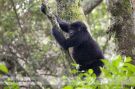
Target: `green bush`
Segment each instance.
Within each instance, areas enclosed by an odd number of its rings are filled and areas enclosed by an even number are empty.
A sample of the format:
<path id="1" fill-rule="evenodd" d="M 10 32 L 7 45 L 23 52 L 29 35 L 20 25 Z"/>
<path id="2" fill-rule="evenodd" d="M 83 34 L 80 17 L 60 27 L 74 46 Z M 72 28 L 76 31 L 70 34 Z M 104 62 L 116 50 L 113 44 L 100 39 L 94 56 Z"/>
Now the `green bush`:
<path id="1" fill-rule="evenodd" d="M 0 87 L 3 87 L 3 89 L 20 89 L 18 83 L 15 82 L 9 78 L 6 79 L 2 81 L 1 80 L 1 84 L 4 84 Z M 6 66 L 5 65 L 5 64 L 0 63 L 0 78 L 1 78 L 6 74 L 8 74 L 8 70 Z"/>
<path id="2" fill-rule="evenodd" d="M 117 57 L 111 60 L 103 60 L 104 65 L 105 63 L 104 67 L 101 68 L 102 73 L 101 74 L 98 78 L 97 78 L 95 74 L 94 74 L 92 69 L 90 69 L 86 72 L 84 73 L 80 73 L 76 70 L 73 70 L 72 73 L 78 75 L 72 78 L 69 78 L 65 76 L 64 75 L 64 80 L 66 83 L 66 85 L 62 88 L 65 89 L 133 89 L 135 86 L 135 66 L 130 63 L 133 60 L 129 57 L 127 57 L 117 56 Z"/>

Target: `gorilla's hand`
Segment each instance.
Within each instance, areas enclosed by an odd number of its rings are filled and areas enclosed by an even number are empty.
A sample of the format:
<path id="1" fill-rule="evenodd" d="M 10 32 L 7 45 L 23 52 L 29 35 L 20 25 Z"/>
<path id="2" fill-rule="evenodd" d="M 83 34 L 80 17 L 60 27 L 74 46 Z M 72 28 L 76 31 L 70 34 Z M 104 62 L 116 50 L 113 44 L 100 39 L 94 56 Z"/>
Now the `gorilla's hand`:
<path id="1" fill-rule="evenodd" d="M 46 6 L 43 4 L 41 4 L 41 8 L 40 8 L 43 13 L 46 14 Z"/>

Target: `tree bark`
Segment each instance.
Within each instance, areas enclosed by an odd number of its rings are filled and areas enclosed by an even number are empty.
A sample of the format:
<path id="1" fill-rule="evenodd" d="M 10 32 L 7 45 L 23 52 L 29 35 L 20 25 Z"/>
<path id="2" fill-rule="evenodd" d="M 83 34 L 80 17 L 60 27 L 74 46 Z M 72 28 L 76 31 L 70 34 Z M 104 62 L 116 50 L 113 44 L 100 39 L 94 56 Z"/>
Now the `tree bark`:
<path id="1" fill-rule="evenodd" d="M 115 40 L 117 48 L 117 50 L 116 48 L 117 52 L 123 55 L 132 57 L 134 61 L 135 59 L 135 30 L 133 22 L 132 11 L 130 0 L 107 0 L 108 9 L 111 14 L 112 17 L 111 22 L 111 31 L 115 32 Z"/>
<path id="2" fill-rule="evenodd" d="M 65 20 L 71 22 L 78 20 L 82 21 L 86 21 L 86 19 L 82 8 L 80 4 L 80 0 L 56 0 L 57 2 L 57 11 L 59 16 Z"/>
<path id="3" fill-rule="evenodd" d="M 80 20 L 78 21 L 83 21 L 87 26 L 88 27 L 87 21 L 82 7 L 81 8 L 80 0 L 56 0 L 57 2 L 57 10 L 58 16 L 65 20 L 69 22 L 74 22 Z M 69 59 L 68 61 L 70 65 L 72 63 Z M 70 52 L 72 49 L 69 49 Z M 89 32 L 91 31 L 89 30 L 88 30 Z"/>
<path id="4" fill-rule="evenodd" d="M 94 8 L 100 4 L 103 0 L 93 0 L 86 2 L 83 6 L 83 10 L 85 14 L 85 15 L 90 13 Z"/>

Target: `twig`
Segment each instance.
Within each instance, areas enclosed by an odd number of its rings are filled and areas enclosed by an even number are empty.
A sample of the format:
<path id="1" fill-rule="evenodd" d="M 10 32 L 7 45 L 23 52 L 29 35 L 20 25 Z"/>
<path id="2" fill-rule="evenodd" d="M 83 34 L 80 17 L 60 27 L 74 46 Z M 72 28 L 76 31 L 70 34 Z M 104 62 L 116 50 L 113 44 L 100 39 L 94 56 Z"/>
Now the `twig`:
<path id="1" fill-rule="evenodd" d="M 17 20 L 19 26 L 23 34 L 23 29 L 21 25 L 20 19 L 17 13 L 17 11 L 13 0 L 10 0 L 13 7 L 13 9 L 15 13 Z"/>

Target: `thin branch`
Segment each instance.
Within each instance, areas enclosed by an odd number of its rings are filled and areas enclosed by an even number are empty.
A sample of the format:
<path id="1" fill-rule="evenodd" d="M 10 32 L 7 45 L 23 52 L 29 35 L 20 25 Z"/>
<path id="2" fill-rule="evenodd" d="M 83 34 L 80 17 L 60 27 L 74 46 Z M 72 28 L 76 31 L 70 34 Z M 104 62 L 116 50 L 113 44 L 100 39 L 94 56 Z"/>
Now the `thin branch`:
<path id="1" fill-rule="evenodd" d="M 83 8 L 85 15 L 90 13 L 94 8 L 100 4 L 103 0 L 91 0 L 88 2 L 84 5 L 83 4 Z"/>
<path id="2" fill-rule="evenodd" d="M 13 0 L 10 0 L 13 7 L 13 9 L 15 13 L 17 20 L 18 23 L 21 30 L 22 32 L 23 30 L 23 29 L 21 25 L 20 19 L 17 13 L 17 11 Z"/>
<path id="3" fill-rule="evenodd" d="M 10 0 L 13 7 L 13 9 L 15 13 L 18 25 L 20 29 L 20 33 L 18 30 L 19 36 L 17 37 L 21 39 L 22 36 L 22 40 L 23 40 L 25 45 L 27 45 L 25 37 L 23 36 L 24 30 L 22 26 L 21 25 L 20 19 L 18 14 L 17 11 L 15 4 L 13 0 Z"/>

